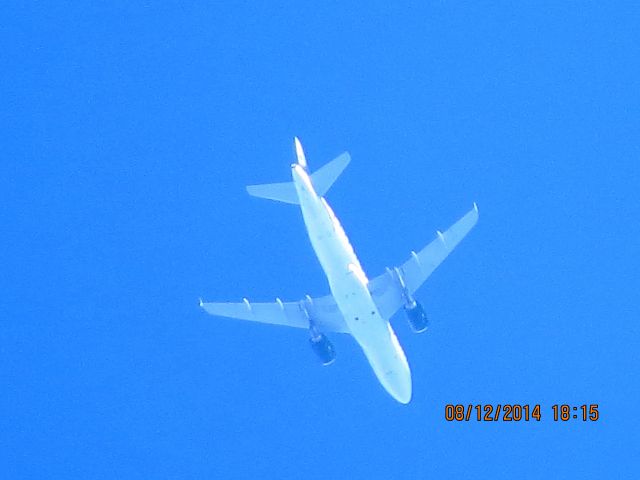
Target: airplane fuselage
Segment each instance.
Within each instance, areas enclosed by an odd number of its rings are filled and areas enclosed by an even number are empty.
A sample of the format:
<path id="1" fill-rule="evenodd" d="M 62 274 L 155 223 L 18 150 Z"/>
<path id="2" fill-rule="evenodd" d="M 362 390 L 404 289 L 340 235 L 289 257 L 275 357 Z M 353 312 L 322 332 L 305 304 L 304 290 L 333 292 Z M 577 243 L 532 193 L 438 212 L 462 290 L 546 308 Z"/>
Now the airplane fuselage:
<path id="1" fill-rule="evenodd" d="M 325 273 L 333 296 L 352 335 L 361 347 L 379 381 L 390 394 L 401 403 L 407 403 L 411 400 L 412 389 L 410 369 L 405 355 L 388 320 L 380 315 L 367 287 L 368 280 L 343 229 L 332 210 L 324 198 L 317 195 L 303 162 L 292 164 L 292 175 L 304 220 L 312 246 Z"/>

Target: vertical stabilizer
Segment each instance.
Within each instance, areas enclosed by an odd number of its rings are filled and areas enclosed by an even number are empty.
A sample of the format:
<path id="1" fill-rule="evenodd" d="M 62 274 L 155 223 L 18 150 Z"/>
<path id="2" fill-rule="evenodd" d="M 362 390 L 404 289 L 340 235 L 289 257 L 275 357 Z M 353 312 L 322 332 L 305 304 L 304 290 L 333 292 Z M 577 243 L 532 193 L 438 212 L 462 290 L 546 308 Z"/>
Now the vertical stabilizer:
<path id="1" fill-rule="evenodd" d="M 294 140 L 297 160 L 298 164 L 304 168 L 306 171 L 307 169 L 307 164 L 305 155 L 299 139 L 297 138 L 299 137 L 294 137 Z"/>

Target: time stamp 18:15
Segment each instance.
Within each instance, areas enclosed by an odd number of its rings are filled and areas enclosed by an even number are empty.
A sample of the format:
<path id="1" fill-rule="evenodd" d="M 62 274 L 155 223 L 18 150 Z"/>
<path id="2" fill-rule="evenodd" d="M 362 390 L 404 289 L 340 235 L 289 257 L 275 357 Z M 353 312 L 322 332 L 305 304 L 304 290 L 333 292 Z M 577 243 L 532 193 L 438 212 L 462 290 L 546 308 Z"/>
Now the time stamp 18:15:
<path id="1" fill-rule="evenodd" d="M 486 421 L 490 422 L 533 421 L 540 421 L 544 416 L 540 404 L 466 404 L 446 404 L 445 409 L 445 421 Z M 585 404 L 574 406 L 567 404 L 553 404 L 551 408 L 552 417 L 554 421 L 566 422 L 572 420 L 595 422 L 600 418 L 598 404 Z"/>

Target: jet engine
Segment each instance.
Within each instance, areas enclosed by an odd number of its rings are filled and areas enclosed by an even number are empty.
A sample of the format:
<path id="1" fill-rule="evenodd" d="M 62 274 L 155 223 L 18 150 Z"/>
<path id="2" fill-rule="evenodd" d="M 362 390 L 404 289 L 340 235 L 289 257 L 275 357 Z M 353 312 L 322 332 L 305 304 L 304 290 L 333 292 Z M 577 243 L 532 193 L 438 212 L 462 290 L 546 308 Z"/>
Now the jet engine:
<path id="1" fill-rule="evenodd" d="M 425 312 L 423 308 L 419 302 L 413 300 L 412 302 L 404 306 L 404 309 L 409 323 L 412 329 L 416 333 L 420 333 L 426 331 L 429 325 L 429 321 Z"/>
<path id="2" fill-rule="evenodd" d="M 312 349 L 318 357 L 323 365 L 327 366 L 331 364 L 335 361 L 336 355 L 333 345 L 329 340 L 324 334 L 318 332 L 316 335 L 312 335 L 309 341 Z"/>

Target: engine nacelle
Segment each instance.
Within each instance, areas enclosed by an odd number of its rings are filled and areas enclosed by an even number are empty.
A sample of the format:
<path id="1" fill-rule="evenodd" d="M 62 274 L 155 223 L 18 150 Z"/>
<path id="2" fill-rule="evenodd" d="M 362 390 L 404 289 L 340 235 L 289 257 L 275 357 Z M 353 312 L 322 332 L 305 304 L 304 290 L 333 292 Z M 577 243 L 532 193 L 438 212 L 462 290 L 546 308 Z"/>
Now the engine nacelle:
<path id="1" fill-rule="evenodd" d="M 429 325 L 429 321 L 425 312 L 423 308 L 419 302 L 413 301 L 410 305 L 405 305 L 404 309 L 409 323 L 412 329 L 416 333 L 420 333 L 426 331 Z"/>
<path id="2" fill-rule="evenodd" d="M 331 364 L 335 361 L 336 355 L 333 345 L 325 335 L 321 333 L 316 334 L 318 335 L 312 336 L 309 341 L 312 349 L 325 367 Z"/>

